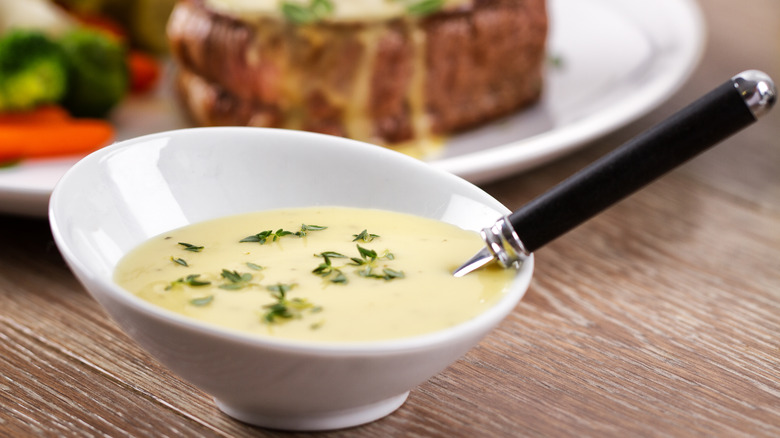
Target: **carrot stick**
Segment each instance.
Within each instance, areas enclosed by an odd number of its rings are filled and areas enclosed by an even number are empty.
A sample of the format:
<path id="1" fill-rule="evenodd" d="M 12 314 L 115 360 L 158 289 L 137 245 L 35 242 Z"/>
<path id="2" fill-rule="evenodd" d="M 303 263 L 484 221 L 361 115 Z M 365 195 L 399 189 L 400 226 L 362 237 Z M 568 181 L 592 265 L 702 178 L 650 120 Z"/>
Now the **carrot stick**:
<path id="1" fill-rule="evenodd" d="M 27 158 L 36 158 L 88 153 L 108 144 L 113 137 L 114 133 L 113 127 L 106 121 L 98 119 L 72 119 L 68 121 L 51 124 L 41 124 L 27 123 L 11 125 L 7 124 L 0 125 L 0 156 Z"/>
<path id="2" fill-rule="evenodd" d="M 71 118 L 69 114 L 63 107 L 55 105 L 47 105 L 37 107 L 31 110 L 26 111 L 0 112 L 0 125 L 11 124 L 20 124 L 24 123 L 45 124 L 67 121 Z"/>

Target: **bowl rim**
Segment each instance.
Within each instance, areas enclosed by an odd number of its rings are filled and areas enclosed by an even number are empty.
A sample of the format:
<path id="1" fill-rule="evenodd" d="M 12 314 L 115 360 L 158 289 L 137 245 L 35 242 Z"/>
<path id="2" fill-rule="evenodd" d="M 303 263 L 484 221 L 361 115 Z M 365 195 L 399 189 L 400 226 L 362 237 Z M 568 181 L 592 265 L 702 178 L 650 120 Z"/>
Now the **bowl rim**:
<path id="1" fill-rule="evenodd" d="M 422 168 L 438 179 L 444 179 L 464 187 L 497 204 L 491 207 L 506 215 L 510 211 L 484 190 L 460 177 L 402 153 L 380 146 L 340 137 L 310 132 L 275 128 L 232 127 L 196 127 L 157 132 L 117 142 L 91 153 L 80 160 L 66 172 L 54 188 L 48 205 L 50 226 L 54 240 L 63 257 L 84 288 L 102 305 L 91 289 L 96 288 L 108 293 L 116 300 L 149 317 L 175 325 L 179 329 L 193 330 L 197 333 L 255 347 L 292 353 L 312 353 L 331 356 L 359 355 L 382 355 L 430 348 L 437 345 L 447 344 L 472 334 L 490 331 L 515 308 L 530 286 L 534 269 L 534 258 L 533 253 L 520 267 L 503 297 L 492 306 L 474 317 L 450 327 L 413 336 L 367 341 L 312 341 L 267 337 L 200 321 L 158 306 L 143 299 L 116 284 L 111 276 L 90 273 L 70 245 L 60 222 L 60 194 L 66 189 L 70 179 L 80 172 L 81 168 L 125 148 L 162 137 L 186 134 L 196 131 L 251 133 L 261 135 L 265 132 L 337 143 L 363 148 L 372 147 L 374 153 L 407 166 Z"/>

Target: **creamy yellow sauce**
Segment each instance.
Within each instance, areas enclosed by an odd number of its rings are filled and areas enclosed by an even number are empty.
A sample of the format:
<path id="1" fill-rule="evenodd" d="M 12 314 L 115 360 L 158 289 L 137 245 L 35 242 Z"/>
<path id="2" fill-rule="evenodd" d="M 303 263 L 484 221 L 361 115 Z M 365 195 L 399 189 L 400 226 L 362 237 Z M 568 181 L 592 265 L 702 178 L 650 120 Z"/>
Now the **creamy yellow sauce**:
<path id="1" fill-rule="evenodd" d="M 515 274 L 514 270 L 495 268 L 484 269 L 460 278 L 452 277 L 451 272 L 485 245 L 478 234 L 442 222 L 410 215 L 378 210 L 335 207 L 320 207 L 260 212 L 228 217 L 191 225 L 154 237 L 126 255 L 117 266 L 114 279 L 120 286 L 161 307 L 208 323 L 263 336 L 289 339 L 330 342 L 356 342 L 408 337 L 447 328 L 473 318 L 495 304 L 503 296 Z M 260 243 L 257 235 L 267 230 L 296 232 L 316 226 L 328 227 L 322 230 L 308 229 L 304 236 L 289 234 Z M 284 294 L 288 311 L 297 302 L 300 308 L 283 318 L 274 313 L 281 301 L 279 289 L 291 286 Z M 329 257 L 331 267 L 339 272 L 311 272 L 325 264 L 322 252 L 337 252 L 350 258 Z M 356 266 L 351 257 L 364 262 L 372 260 L 371 250 L 377 254 L 373 262 Z M 210 285 L 185 285 L 188 277 Z M 377 237 L 353 241 L 364 231 Z"/>
<path id="2" fill-rule="evenodd" d="M 344 22 L 360 22 L 392 19 L 408 15 L 408 8 L 423 0 L 330 0 L 334 10 L 327 16 L 323 17 L 323 21 Z M 282 0 L 206 0 L 205 4 L 210 8 L 221 13 L 245 19 L 266 18 L 284 18 L 282 11 Z M 444 0 L 440 9 L 447 10 L 470 4 L 472 0 Z M 297 4 L 305 7 L 311 4 L 311 0 L 289 0 L 290 3 Z"/>

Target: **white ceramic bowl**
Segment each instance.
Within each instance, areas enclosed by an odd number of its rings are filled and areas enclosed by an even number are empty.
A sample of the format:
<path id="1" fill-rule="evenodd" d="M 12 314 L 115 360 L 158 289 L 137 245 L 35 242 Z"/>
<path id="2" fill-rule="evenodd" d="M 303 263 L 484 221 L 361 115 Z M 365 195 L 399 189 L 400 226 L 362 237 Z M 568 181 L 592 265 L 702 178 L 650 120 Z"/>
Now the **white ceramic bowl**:
<path id="1" fill-rule="evenodd" d="M 58 183 L 51 198 L 49 212 L 54 238 L 63 256 L 82 284 L 129 335 L 172 371 L 213 396 L 220 409 L 239 420 L 265 427 L 293 430 L 319 430 L 349 427 L 380 418 L 400 407 L 411 390 L 461 357 L 512 311 L 529 286 L 533 269 L 533 258 L 523 265 L 506 296 L 491 309 L 471 320 L 445 330 L 406 339 L 337 345 L 264 339 L 209 326 L 152 305 L 117 286 L 111 278 L 121 256 L 148 238 L 172 229 L 208 219 L 259 210 L 318 205 L 334 205 L 386 209 L 430 217 L 478 231 L 509 211 L 500 203 L 470 183 L 411 158 L 383 148 L 341 138 L 295 131 L 233 127 L 190 129 L 160 133 L 117 143 L 91 154 L 73 167 Z"/>

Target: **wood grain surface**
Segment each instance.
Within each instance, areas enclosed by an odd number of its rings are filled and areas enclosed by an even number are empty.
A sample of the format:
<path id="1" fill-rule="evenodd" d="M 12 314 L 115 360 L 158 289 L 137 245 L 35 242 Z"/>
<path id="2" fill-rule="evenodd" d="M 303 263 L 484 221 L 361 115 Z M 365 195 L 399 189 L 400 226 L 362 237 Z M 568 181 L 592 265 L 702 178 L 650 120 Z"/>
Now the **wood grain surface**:
<path id="1" fill-rule="evenodd" d="M 364 426 L 321 435 L 370 437 L 537 436 L 688 436 L 780 436 L 780 109 L 765 119 L 537 252 L 537 269 L 532 286 L 520 305 L 499 327 L 465 357 L 412 392 L 406 404 L 391 416 Z M 80 286 L 57 253 L 46 220 L 0 215 L 0 436 L 105 436 L 206 437 L 305 436 L 254 428 L 231 419 L 217 410 L 210 397 L 175 377 L 125 336 Z M 775 0 L 702 0 L 709 42 L 698 69 L 676 95 L 650 114 L 573 155 L 529 172 L 483 186 L 486 190 L 513 209 L 743 69 L 759 68 L 780 80 L 780 3 Z"/>

